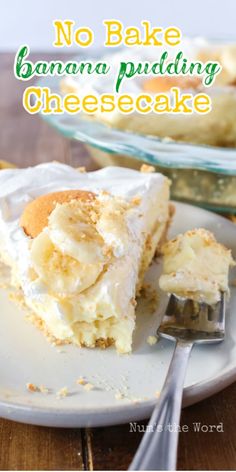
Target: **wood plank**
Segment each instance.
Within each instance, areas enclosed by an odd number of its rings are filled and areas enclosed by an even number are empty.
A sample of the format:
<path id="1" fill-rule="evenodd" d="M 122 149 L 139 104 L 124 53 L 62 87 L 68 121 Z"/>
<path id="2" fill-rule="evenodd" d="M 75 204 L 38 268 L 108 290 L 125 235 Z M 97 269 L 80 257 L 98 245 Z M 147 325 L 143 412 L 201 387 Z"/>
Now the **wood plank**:
<path id="1" fill-rule="evenodd" d="M 190 470 L 235 470 L 236 464 L 236 441 L 235 418 L 235 410 L 236 383 L 216 395 L 182 411 L 182 424 L 189 425 L 190 431 L 187 433 L 180 433 L 179 456 L 178 466 L 179 470 L 186 470 L 187 467 Z M 204 425 L 217 425 L 223 423 L 224 432 L 194 432 L 192 424 L 198 422 Z"/>
<path id="2" fill-rule="evenodd" d="M 184 409 L 182 413 L 181 425 L 189 425 L 189 432 L 185 433 L 180 433 L 180 437 L 178 461 L 178 470 L 235 470 L 236 461 L 235 407 L 236 383 L 215 396 L 191 407 Z M 92 452 L 94 470 L 127 470 L 130 463 L 142 437 L 142 433 L 130 432 L 130 424 L 126 425 L 93 429 L 90 433 L 90 448 Z M 224 433 L 216 432 L 209 433 L 203 432 L 198 433 L 193 431 L 193 423 L 199 422 L 203 425 L 214 425 L 223 422 L 224 429 Z M 137 423 L 139 426 L 146 425 L 145 421 Z"/>
<path id="3" fill-rule="evenodd" d="M 5 420 L 0 420 L 0 470 L 83 470 L 83 457 L 81 433 L 80 429 L 73 429 L 47 428 L 27 425 Z"/>
<path id="4" fill-rule="evenodd" d="M 13 74 L 13 66 L 14 54 L 0 54 L 0 88 L 3 92 L 0 98 L 0 159 L 8 160 L 14 163 L 19 167 L 24 167 L 54 160 L 67 163 L 74 166 L 86 166 L 90 170 L 97 167 L 82 144 L 76 141 L 72 141 L 61 135 L 40 118 L 38 115 L 31 115 L 26 112 L 23 107 L 22 102 L 23 91 L 33 81 L 25 82 L 18 81 Z M 35 60 L 39 58 L 57 58 L 62 56 L 57 54 L 52 55 L 50 54 L 33 54 L 31 59 Z"/>

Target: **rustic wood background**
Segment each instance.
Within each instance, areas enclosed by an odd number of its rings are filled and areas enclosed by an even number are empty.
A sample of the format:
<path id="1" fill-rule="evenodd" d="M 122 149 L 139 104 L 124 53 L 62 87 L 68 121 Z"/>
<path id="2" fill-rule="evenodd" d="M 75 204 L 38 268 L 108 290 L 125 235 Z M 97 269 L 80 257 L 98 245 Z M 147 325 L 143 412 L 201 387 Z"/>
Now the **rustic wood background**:
<path id="1" fill-rule="evenodd" d="M 2 419 L 0 423 L 0 470 L 126 470 L 141 439 L 141 433 L 129 433 L 129 425 L 90 429 L 65 429 L 47 428 L 20 424 Z M 48 161 L 56 160 L 76 166 L 85 165 L 89 171 L 97 167 L 80 143 L 66 139 L 58 134 L 37 116 L 31 116 L 24 111 L 21 103 L 22 95 L 25 85 L 15 79 L 13 75 L 13 54 L 0 54 L 0 159 L 9 160 L 21 167 Z M 218 394 L 196 405 L 183 410 L 181 424 L 189 426 L 190 432 L 180 434 L 178 465 L 178 470 L 236 470 L 236 411 L 235 407 L 236 389 L 236 383 Z M 193 432 L 193 425 L 196 421 L 206 425 L 216 425 L 223 422 L 224 432 L 220 433 Z"/>

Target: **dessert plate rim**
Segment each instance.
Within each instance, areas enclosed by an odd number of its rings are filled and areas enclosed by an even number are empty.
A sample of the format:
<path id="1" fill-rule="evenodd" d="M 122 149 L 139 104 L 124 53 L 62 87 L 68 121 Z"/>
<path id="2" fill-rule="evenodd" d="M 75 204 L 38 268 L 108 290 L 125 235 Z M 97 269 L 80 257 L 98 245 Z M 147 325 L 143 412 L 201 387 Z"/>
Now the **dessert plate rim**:
<path id="1" fill-rule="evenodd" d="M 28 391 L 22 401 L 17 400 L 13 395 L 12 401 L 1 393 L 1 383 L 0 385 L 0 416 L 4 418 L 26 423 L 46 426 L 67 427 L 105 426 L 130 422 L 147 418 L 150 414 L 157 400 L 154 396 L 150 399 L 134 402 L 120 401 L 114 400 L 113 404 L 91 406 L 89 405 L 81 407 L 78 399 L 78 407 L 71 406 L 66 402 L 56 400 L 50 407 L 41 404 L 40 399 L 34 403 L 30 403 L 27 398 L 30 394 Z M 204 380 L 186 386 L 184 390 L 183 401 L 184 407 L 194 404 L 220 391 L 236 381 L 236 355 L 231 357 L 230 361 L 226 367 L 220 368 L 216 375 L 210 376 Z M 197 220 L 202 218 L 203 222 L 209 222 L 210 226 L 215 225 L 216 233 L 222 231 L 222 224 L 224 224 L 224 233 L 227 234 L 227 239 L 232 241 L 236 239 L 236 227 L 233 223 L 218 215 L 203 209 L 182 203 L 176 202 L 177 216 L 185 213 L 186 217 L 192 213 Z M 232 298 L 236 300 L 236 289 L 232 288 Z M 230 353 L 227 347 L 225 354 L 229 357 Z M 209 357 L 211 348 L 209 346 Z"/>

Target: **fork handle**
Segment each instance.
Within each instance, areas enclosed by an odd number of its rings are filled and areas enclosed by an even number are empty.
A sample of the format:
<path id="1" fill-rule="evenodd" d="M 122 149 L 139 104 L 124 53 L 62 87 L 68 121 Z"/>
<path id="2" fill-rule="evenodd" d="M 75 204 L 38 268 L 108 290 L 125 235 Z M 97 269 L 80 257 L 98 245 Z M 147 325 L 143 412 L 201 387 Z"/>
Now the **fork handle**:
<path id="1" fill-rule="evenodd" d="M 174 352 L 163 388 L 157 404 L 153 412 L 146 431 L 133 460 L 128 470 L 176 470 L 178 438 L 178 430 L 180 418 L 182 401 L 183 388 L 187 365 L 189 357 L 193 344 L 181 341 L 177 341 Z"/>

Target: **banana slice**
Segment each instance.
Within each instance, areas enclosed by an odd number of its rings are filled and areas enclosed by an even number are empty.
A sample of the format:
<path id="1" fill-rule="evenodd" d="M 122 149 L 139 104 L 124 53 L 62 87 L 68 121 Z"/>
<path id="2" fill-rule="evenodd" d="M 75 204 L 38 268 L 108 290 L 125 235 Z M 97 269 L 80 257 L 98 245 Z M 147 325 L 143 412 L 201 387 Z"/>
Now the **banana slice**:
<path id="1" fill-rule="evenodd" d="M 98 232 L 96 228 L 96 213 L 83 202 L 82 204 L 78 201 L 62 205 L 57 205 L 53 212 L 50 214 L 48 228 L 49 236 L 54 245 L 63 253 L 73 258 L 82 264 L 94 264 L 105 263 L 104 244 L 104 240 Z"/>
<path id="2" fill-rule="evenodd" d="M 112 198 L 108 198 L 101 202 L 102 211 L 100 212 L 100 216 L 97 222 L 96 226 L 99 233 L 107 244 L 112 247 L 114 255 L 117 257 L 122 257 L 127 249 L 129 238 L 129 233 L 125 217 L 128 207 L 127 203 L 120 200 Z"/>
<path id="3" fill-rule="evenodd" d="M 34 270 L 52 291 L 58 293 L 79 293 L 93 284 L 96 280 L 103 269 L 103 263 L 91 264 L 83 264 L 68 255 L 63 254 L 58 250 L 50 239 L 46 229 L 33 240 L 31 248 L 31 259 Z"/>
<path id="4" fill-rule="evenodd" d="M 113 256 L 121 257 L 128 248 L 128 230 L 125 216 L 127 209 L 127 204 L 122 201 L 117 201 L 111 198 L 95 199 L 91 201 L 78 199 L 63 203 L 58 203 L 48 218 L 48 225 L 32 240 L 31 249 L 31 257 L 33 269 L 50 290 L 62 294 L 78 294 L 93 285 L 104 270 L 106 265 Z"/>

